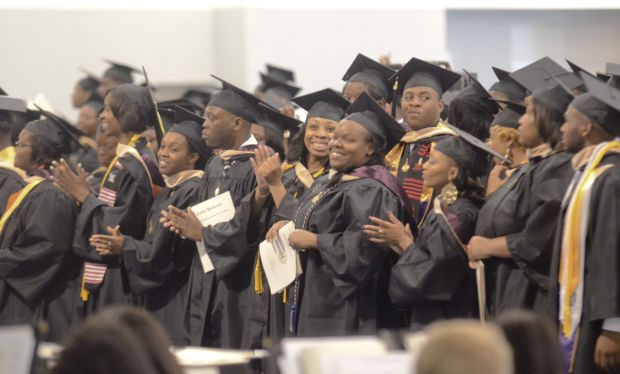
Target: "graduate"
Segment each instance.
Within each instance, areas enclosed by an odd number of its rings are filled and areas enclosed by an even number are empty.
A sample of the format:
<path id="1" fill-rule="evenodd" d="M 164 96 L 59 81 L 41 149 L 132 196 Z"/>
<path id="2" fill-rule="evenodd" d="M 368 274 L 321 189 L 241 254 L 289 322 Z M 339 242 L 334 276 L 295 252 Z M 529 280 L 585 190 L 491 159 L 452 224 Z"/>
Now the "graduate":
<path id="1" fill-rule="evenodd" d="M 490 195 L 498 189 L 501 185 L 505 183 L 515 170 L 527 163 L 526 149 L 519 141 L 519 119 L 525 113 L 526 107 L 522 105 L 508 101 L 498 100 L 498 103 L 506 106 L 495 118 L 490 126 L 490 136 L 487 143 L 491 149 L 503 156 L 509 163 L 503 162 L 499 159 L 495 159 L 495 165 L 489 174 L 486 187 L 486 195 Z"/>
<path id="2" fill-rule="evenodd" d="M 484 189 L 476 179 L 486 173 L 488 155 L 503 158 L 475 137 L 457 128 L 451 127 L 460 136 L 441 139 L 431 151 L 429 159 L 422 167 L 425 185 L 442 191 L 415 237 L 410 227 L 404 225 L 391 214 L 388 221 L 371 216 L 371 224 L 365 226 L 365 231 L 374 242 L 387 243 L 399 249 L 402 255 L 392 269 L 389 290 L 391 300 L 397 305 L 410 310 L 410 328 L 416 332 L 436 320 L 460 318 L 475 318 L 478 314 L 475 275 L 469 264 L 466 246 L 474 232 L 478 212 L 484 201 Z"/>
<path id="3" fill-rule="evenodd" d="M 300 251 L 303 272 L 287 292 L 287 306 L 286 313 L 288 334 L 299 336 L 317 336 L 372 333 L 393 323 L 390 304 L 385 296 L 387 288 L 386 279 L 393 261 L 393 253 L 388 246 L 370 242 L 361 229 L 369 215 L 387 218 L 388 211 L 404 221 L 409 211 L 406 196 L 395 179 L 384 166 L 383 152 L 398 141 L 404 132 L 401 126 L 367 94 L 363 93 L 347 110 L 348 115 L 340 121 L 329 144 L 331 172 L 317 179 L 309 190 L 301 198 L 294 216 L 296 230 L 289 238 L 290 245 Z"/>
<path id="4" fill-rule="evenodd" d="M 278 81 L 286 83 L 295 84 L 296 80 L 294 70 L 287 68 L 282 67 L 267 63 L 265 64 L 267 72 L 265 74 L 261 72 L 259 75 L 261 79 L 261 83 L 256 87 L 254 91 L 254 95 L 259 99 L 264 100 L 268 81 L 265 77 L 269 77 Z"/>
<path id="5" fill-rule="evenodd" d="M 526 96 L 527 89 L 518 83 L 510 77 L 510 72 L 504 70 L 496 67 L 492 67 L 495 74 L 498 79 L 489 89 L 489 93 L 494 99 L 499 100 L 510 101 L 522 105 Z M 508 105 L 501 102 L 499 104 L 502 109 Z"/>
<path id="6" fill-rule="evenodd" d="M 484 142 L 489 136 L 489 126 L 500 109 L 499 104 L 493 100 L 490 94 L 469 72 L 465 71 L 466 74 L 471 81 L 471 84 L 462 90 L 453 98 L 449 104 L 448 113 L 448 122 L 458 128 L 474 136 Z"/>
<path id="7" fill-rule="evenodd" d="M 108 91 L 124 84 L 133 84 L 134 82 L 133 73 L 143 73 L 139 70 L 130 66 L 109 60 L 103 60 L 111 66 L 104 71 L 102 78 L 100 79 L 100 83 L 97 89 L 97 94 L 104 99 Z"/>
<path id="8" fill-rule="evenodd" d="M 0 179 L 0 211 L 4 211 L 10 196 L 24 187 L 26 183 L 24 180 L 26 176 L 23 170 L 15 167 L 13 163 L 15 155 L 15 149 L 11 140 L 12 134 L 16 127 L 21 127 L 21 123 L 25 121 L 26 106 L 23 100 L 6 96 L 0 96 L 0 149 Z"/>
<path id="9" fill-rule="evenodd" d="M 81 131 L 80 143 L 86 150 L 81 149 L 71 155 L 70 159 L 76 163 L 81 164 L 85 171 L 90 174 L 100 166 L 97 157 L 97 147 L 96 136 L 99 125 L 99 115 L 103 109 L 103 101 L 89 101 L 81 106 L 76 124 L 76 128 Z"/>
<path id="10" fill-rule="evenodd" d="M 345 83 L 343 90 L 343 96 L 351 103 L 356 100 L 362 92 L 365 92 L 374 99 L 389 112 L 390 108 L 389 105 L 392 99 L 393 90 L 388 80 L 394 75 L 395 71 L 390 68 L 375 61 L 362 54 L 358 54 L 344 75 L 342 79 Z"/>
<path id="11" fill-rule="evenodd" d="M 148 146 L 148 141 L 142 134 L 150 124 L 154 124 L 156 120 L 154 107 L 148 88 L 128 84 L 109 90 L 105 98 L 104 110 L 99 116 L 105 130 L 118 136 L 119 142 L 116 151 L 116 156 L 109 165 L 99 188 L 98 197 L 91 193 L 83 169 L 77 175 L 69 170 L 65 161 L 61 161 L 54 170 L 57 184 L 72 198 L 80 204 L 80 211 L 75 226 L 73 249 L 84 261 L 82 288 L 79 296 L 82 301 L 79 313 L 83 315 L 92 313 L 108 305 L 122 303 L 135 303 L 137 299 L 131 294 L 127 278 L 123 273 L 119 257 L 115 256 L 101 256 L 90 243 L 91 236 L 97 234 L 107 234 L 107 227 L 119 227 L 120 232 L 139 240 L 143 238 L 146 231 L 146 218 L 153 201 L 155 193 L 164 184 L 155 162 L 155 158 Z"/>
<path id="12" fill-rule="evenodd" d="M 333 135 L 334 129 L 350 103 L 332 89 L 325 89 L 292 99 L 309 113 L 306 122 L 290 144 L 288 159 L 290 163 L 282 169 L 279 154 L 270 156 L 265 148 L 256 151 L 255 159 L 251 161 L 259 183 L 256 192 L 253 196 L 253 211 L 264 209 L 265 213 L 261 215 L 260 224 L 265 228 L 270 228 L 274 222 L 283 217 L 292 217 L 296 203 L 311 186 L 315 180 L 329 171 L 329 156 L 327 146 Z M 250 293 L 250 312 L 247 316 L 242 347 L 247 348 L 260 348 L 262 339 L 266 337 L 276 340 L 285 336 L 285 326 L 284 307 L 286 293 L 272 296 L 257 252 L 253 278 L 255 287 Z M 273 122 L 290 121 L 281 114 L 269 110 L 264 114 L 273 118 Z M 264 233 L 260 239 L 264 238 Z"/>
<path id="13" fill-rule="evenodd" d="M 295 118 L 284 115 L 270 106 L 266 105 L 260 109 L 263 115 L 259 116 L 258 123 L 252 124 L 251 129 L 252 135 L 256 138 L 259 145 L 266 145 L 275 152 L 281 155 L 285 154 L 283 142 L 285 138 L 285 134 L 295 134 L 298 130 L 302 122 Z"/>
<path id="14" fill-rule="evenodd" d="M 71 95 L 71 99 L 73 107 L 77 109 L 81 108 L 85 103 L 92 101 L 101 102 L 103 101 L 97 92 L 99 86 L 101 82 L 97 77 L 87 72 L 86 73 L 87 76 L 81 79 L 75 84 L 74 89 Z"/>
<path id="15" fill-rule="evenodd" d="M 258 236 L 253 225 L 245 225 L 252 211 L 247 204 L 242 204 L 242 199 L 256 189 L 256 179 L 249 160 L 257 146 L 257 142 L 250 132 L 251 123 L 257 122 L 259 100 L 252 95 L 214 76 L 223 83 L 223 90 L 214 95 L 206 108 L 202 134 L 207 146 L 221 151 L 207 163 L 198 194 L 198 201 L 204 201 L 229 191 L 235 210 L 235 217 L 230 221 L 204 227 L 193 213 L 170 206 L 163 218 L 164 226 L 189 239 L 204 244 L 206 254 L 201 257 L 208 257 L 214 269 L 205 268 L 200 255 L 195 251 L 190 274 L 190 318 L 191 344 L 213 347 L 239 348 L 241 344 L 248 289 L 254 286 L 251 276 L 258 244 L 256 240 Z"/>
<path id="16" fill-rule="evenodd" d="M 278 109 L 284 108 L 290 105 L 290 99 L 296 95 L 302 88 L 294 85 L 294 82 L 284 81 L 271 75 L 261 73 L 262 89 L 264 89 L 264 95 L 263 100 L 268 104 Z"/>
<path id="17" fill-rule="evenodd" d="M 554 234 L 562 198 L 573 172 L 570 163 L 571 154 L 561 150 L 559 129 L 563 122 L 563 112 L 572 99 L 570 91 L 544 72 L 554 70 L 550 59 L 541 59 L 513 73 L 533 94 L 526 99 L 526 111 L 519 121 L 519 142 L 528 149 L 529 162 L 515 171 L 507 181 L 489 197 L 480 212 L 475 234 L 468 246 L 470 260 L 484 259 L 491 270 L 487 272 L 487 301 L 490 315 L 495 315 L 507 309 L 524 308 L 549 316 L 548 289 L 550 260 L 554 241 Z"/>
<path id="18" fill-rule="evenodd" d="M 612 138 L 620 136 L 620 91 L 606 85 L 597 79 L 581 73 L 589 92 L 577 97 L 569 105 L 564 115 L 565 121 L 562 127 L 562 140 L 567 150 L 578 153 L 571 159 L 575 173 L 562 203 L 561 216 L 557 227 L 558 239 L 555 243 L 550 278 L 551 289 L 552 311 L 559 324 L 562 347 L 565 354 L 567 367 L 571 373 L 614 373 L 620 371 L 620 276 L 620 240 L 617 220 L 620 210 L 620 143 Z"/>
<path id="19" fill-rule="evenodd" d="M 87 180 L 92 193 L 98 196 L 99 190 L 104 177 L 110 164 L 116 156 L 116 149 L 119 142 L 118 134 L 113 133 L 107 126 L 99 125 L 97 131 L 96 137 L 97 147 L 97 152 L 98 168 L 96 169 L 88 175 Z"/>
<path id="20" fill-rule="evenodd" d="M 21 130 L 27 122 L 26 115 L 26 103 L 21 99 L 11 97 L 4 95 L 0 95 L 0 161 L 7 161 L 12 164 L 15 154 L 14 143 Z"/>
<path id="21" fill-rule="evenodd" d="M 21 132 L 16 144 L 15 167 L 22 169 L 27 175 L 23 182 L 24 187 L 11 196 L 0 221 L 0 324 L 27 324 L 34 325 L 41 320 L 47 320 L 50 329 L 47 338 L 58 342 L 71 326 L 76 293 L 79 286 L 80 263 L 72 253 L 72 243 L 74 224 L 77 214 L 77 205 L 50 181 L 52 161 L 71 152 L 78 141 L 69 128 L 52 116 L 47 115 L 44 119 L 29 122 Z"/>
<path id="22" fill-rule="evenodd" d="M 390 80 L 396 88 L 394 94 L 401 98 L 401 110 L 403 118 L 408 127 L 409 131 L 386 155 L 386 163 L 390 171 L 399 181 L 409 196 L 414 218 L 421 224 L 426 214 L 431 207 L 432 199 L 439 192 L 423 188 L 422 171 L 422 165 L 428 158 L 433 144 L 444 137 L 455 134 L 440 121 L 440 115 L 445 105 L 441 95 L 460 79 L 460 75 L 413 57 L 409 62 L 402 67 Z"/>
<path id="23" fill-rule="evenodd" d="M 147 221 L 147 229 L 144 239 L 140 240 L 122 234 L 118 228 L 108 228 L 109 235 L 93 235 L 89 241 L 102 256 L 121 256 L 131 293 L 137 296 L 142 296 L 141 304 L 164 328 L 174 346 L 185 346 L 190 344 L 189 321 L 187 317 L 189 297 L 189 274 L 192 258 L 197 249 L 194 241 L 178 237 L 160 223 L 161 214 L 170 204 L 182 210 L 198 202 L 197 195 L 206 162 L 212 154 L 201 137 L 201 132 L 203 119 L 177 106 L 174 124 L 165 135 L 158 151 L 159 169 L 165 179 L 166 187 L 159 192 L 148 214 Z"/>

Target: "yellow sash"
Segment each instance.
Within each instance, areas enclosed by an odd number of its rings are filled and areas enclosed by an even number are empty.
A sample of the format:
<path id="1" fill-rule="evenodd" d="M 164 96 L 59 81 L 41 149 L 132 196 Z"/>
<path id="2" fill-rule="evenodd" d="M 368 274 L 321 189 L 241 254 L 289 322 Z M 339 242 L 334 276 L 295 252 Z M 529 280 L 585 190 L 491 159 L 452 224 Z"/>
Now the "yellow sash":
<path id="1" fill-rule="evenodd" d="M 561 258 L 559 274 L 560 294 L 560 315 L 563 319 L 562 334 L 569 339 L 574 335 L 581 319 L 583 288 L 583 278 L 586 240 L 589 216 L 589 208 L 591 189 L 596 179 L 603 173 L 614 166 L 610 164 L 598 167 L 605 154 L 614 148 L 620 147 L 620 143 L 615 141 L 599 145 L 593 152 L 589 162 L 579 180 L 567 209 L 563 228 Z"/>
<path id="2" fill-rule="evenodd" d="M 111 162 L 102 180 L 100 187 L 100 189 L 103 187 L 112 169 L 118 160 L 119 157 L 118 152 L 119 147 L 117 145 L 117 154 L 113 160 Z M 126 145 L 130 147 L 133 146 L 138 139 L 143 135 L 141 134 L 135 134 L 131 139 L 128 145 Z M 150 175 L 149 173 L 149 177 L 150 179 Z"/>
<path id="3" fill-rule="evenodd" d="M 22 189 L 20 191 L 16 199 L 4 213 L 0 221 L 0 233 L 2 233 L 4 227 L 7 221 L 13 213 L 32 189 L 45 180 L 44 178 L 36 177 L 33 181 L 28 184 Z"/>

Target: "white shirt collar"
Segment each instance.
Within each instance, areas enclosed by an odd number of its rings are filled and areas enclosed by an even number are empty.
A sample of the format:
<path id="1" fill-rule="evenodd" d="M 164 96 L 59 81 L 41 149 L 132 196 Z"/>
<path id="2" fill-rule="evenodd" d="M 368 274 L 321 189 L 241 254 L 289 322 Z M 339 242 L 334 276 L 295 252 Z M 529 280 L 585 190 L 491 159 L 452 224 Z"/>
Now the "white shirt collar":
<path id="1" fill-rule="evenodd" d="M 256 139 L 253 134 L 250 134 L 250 136 L 245 142 L 241 144 L 240 148 L 244 146 L 253 145 L 257 145 L 258 143 Z"/>

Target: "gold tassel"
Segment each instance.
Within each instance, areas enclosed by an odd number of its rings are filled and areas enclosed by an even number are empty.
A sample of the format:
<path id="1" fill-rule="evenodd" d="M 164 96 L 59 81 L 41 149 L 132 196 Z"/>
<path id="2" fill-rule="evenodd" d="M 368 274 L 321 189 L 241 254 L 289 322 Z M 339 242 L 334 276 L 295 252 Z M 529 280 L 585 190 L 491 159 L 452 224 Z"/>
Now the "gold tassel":
<path id="1" fill-rule="evenodd" d="M 263 294 L 264 290 L 262 280 L 262 272 L 260 262 L 260 253 L 257 257 L 257 260 L 255 268 L 255 274 L 254 278 L 255 282 L 255 290 L 256 294 L 260 295 Z"/>
<path id="2" fill-rule="evenodd" d="M 287 299 L 286 294 L 287 296 L 286 288 L 284 288 L 283 293 L 283 304 L 285 304 Z"/>
<path id="3" fill-rule="evenodd" d="M 85 289 L 85 273 L 82 278 L 82 280 L 80 296 L 83 302 L 87 302 L 88 300 L 89 295 L 89 291 Z"/>

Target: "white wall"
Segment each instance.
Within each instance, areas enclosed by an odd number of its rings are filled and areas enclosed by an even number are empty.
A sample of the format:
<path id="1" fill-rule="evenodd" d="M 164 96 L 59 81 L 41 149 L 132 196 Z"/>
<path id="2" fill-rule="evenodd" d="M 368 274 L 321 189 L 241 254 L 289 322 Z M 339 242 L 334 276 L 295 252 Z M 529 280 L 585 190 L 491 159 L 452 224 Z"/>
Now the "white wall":
<path id="1" fill-rule="evenodd" d="M 533 61 L 548 55 L 568 69 L 565 58 L 592 72 L 604 71 L 606 62 L 611 61 L 620 63 L 620 10 L 616 9 L 599 10 L 448 10 L 447 15 L 447 48 L 453 58 L 454 66 L 477 72 L 480 80 L 487 87 L 497 80 L 491 69 L 491 64 L 507 70 L 515 70 Z"/>
<path id="2" fill-rule="evenodd" d="M 296 69 L 298 83 L 305 93 L 328 87 L 340 90 L 343 84 L 341 78 L 359 51 L 376 60 L 381 55 L 391 53 L 393 62 L 404 62 L 414 55 L 424 58 L 445 58 L 445 10 L 379 9 L 305 9 L 281 10 L 249 9 L 247 13 L 246 62 L 247 87 L 254 87 L 259 81 L 258 70 L 265 70 L 264 63 L 268 62 Z"/>
<path id="3" fill-rule="evenodd" d="M 77 80 L 83 77 L 77 67 L 82 67 L 100 75 L 107 66 L 101 58 L 108 58 L 139 67 L 144 64 L 151 79 L 156 82 L 186 82 L 203 81 L 214 68 L 213 56 L 213 13 L 209 11 L 160 11 L 68 10 L 2 10 L 0 15 L 0 85 L 12 96 L 30 98 L 39 92 L 43 92 L 53 107 L 71 118 L 75 118 L 75 113 L 72 109 L 69 96 Z M 141 77 L 136 76 L 137 83 L 145 80 Z"/>

